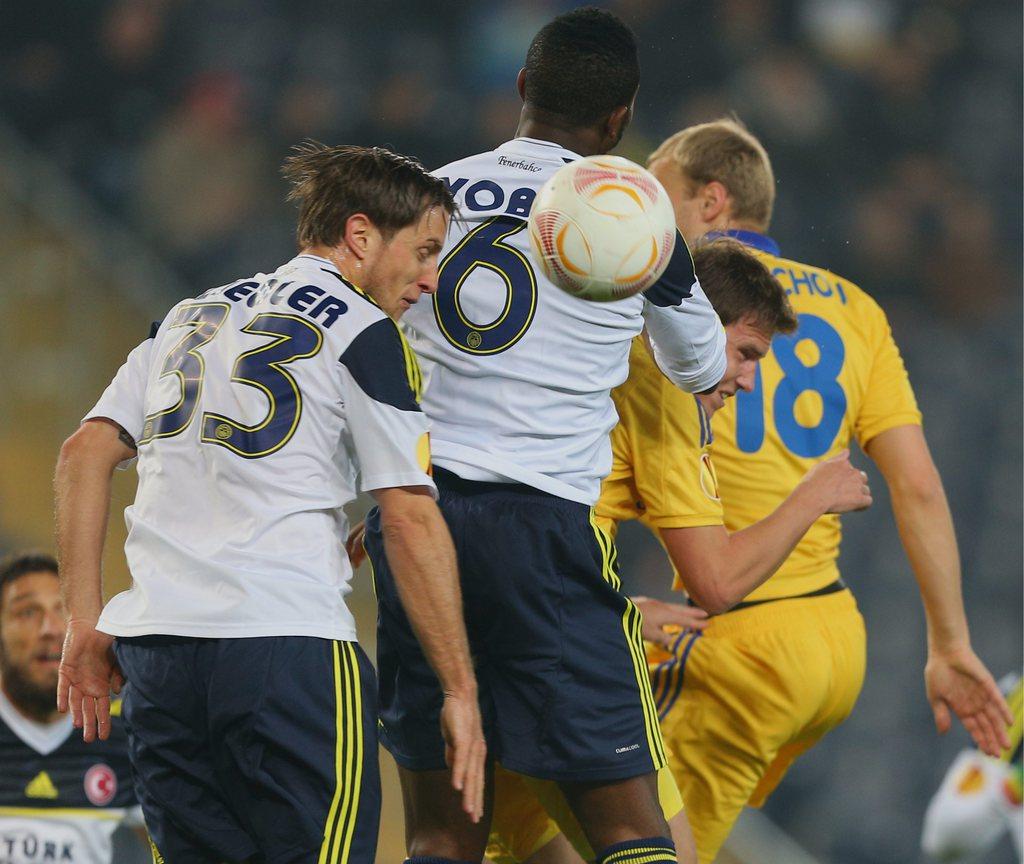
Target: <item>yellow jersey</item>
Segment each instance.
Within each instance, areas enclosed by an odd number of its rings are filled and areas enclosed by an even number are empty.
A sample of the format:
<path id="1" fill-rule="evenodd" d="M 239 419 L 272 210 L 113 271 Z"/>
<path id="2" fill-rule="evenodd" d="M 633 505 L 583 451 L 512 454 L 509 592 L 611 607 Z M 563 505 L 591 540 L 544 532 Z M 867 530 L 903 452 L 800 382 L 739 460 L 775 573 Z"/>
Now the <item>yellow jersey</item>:
<path id="1" fill-rule="evenodd" d="M 665 377 L 655 363 L 641 336 L 634 339 L 630 353 L 628 379 L 611 393 L 620 419 L 611 434 L 613 462 L 611 471 L 602 484 L 600 498 L 595 509 L 599 525 L 614 537 L 618 521 L 639 519 L 657 534 L 657 529 L 722 525 L 724 520 L 715 471 L 709 451 L 712 439 L 710 417 L 696 397 L 680 390 Z M 675 588 L 683 587 L 677 574 Z"/>
<path id="2" fill-rule="evenodd" d="M 713 450 L 727 527 L 731 531 L 738 531 L 768 516 L 790 493 L 811 466 L 836 454 L 855 440 L 863 447 L 879 434 L 894 427 L 922 423 L 906 371 L 883 309 L 859 287 L 827 270 L 782 258 L 774 241 L 753 231 L 724 232 L 754 249 L 785 289 L 800 323 L 796 333 L 775 336 L 769 355 L 761 362 L 752 392 L 740 392 L 714 416 L 715 441 Z M 759 600 L 797 595 L 822 588 L 839 577 L 837 562 L 841 537 L 840 517 L 826 514 L 813 525 L 778 571 L 746 599 Z"/>

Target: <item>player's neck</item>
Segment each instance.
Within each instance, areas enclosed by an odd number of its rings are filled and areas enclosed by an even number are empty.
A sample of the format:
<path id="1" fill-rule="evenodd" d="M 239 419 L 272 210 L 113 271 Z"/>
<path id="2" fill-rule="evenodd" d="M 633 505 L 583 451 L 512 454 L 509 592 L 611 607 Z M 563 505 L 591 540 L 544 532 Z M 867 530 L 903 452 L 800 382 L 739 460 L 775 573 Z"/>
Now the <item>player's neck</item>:
<path id="1" fill-rule="evenodd" d="M 361 288 L 362 267 L 357 265 L 357 260 L 343 252 L 340 247 L 332 247 L 324 245 L 314 245 L 303 248 L 300 253 L 316 256 L 327 260 L 336 268 L 345 280 Z"/>
<path id="2" fill-rule="evenodd" d="M 516 133 L 516 137 L 526 137 L 554 143 L 582 156 L 598 155 L 606 152 L 602 135 L 595 130 L 576 128 L 567 128 L 558 124 L 555 118 L 549 118 L 537 112 L 532 112 L 524 107 Z"/>

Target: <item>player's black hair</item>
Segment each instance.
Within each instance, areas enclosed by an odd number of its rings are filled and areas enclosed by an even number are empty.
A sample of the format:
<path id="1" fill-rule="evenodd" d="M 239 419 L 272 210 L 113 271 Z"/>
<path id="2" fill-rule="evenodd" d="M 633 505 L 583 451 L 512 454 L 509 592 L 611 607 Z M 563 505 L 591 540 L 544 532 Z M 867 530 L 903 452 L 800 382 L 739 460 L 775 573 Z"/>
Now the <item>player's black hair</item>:
<path id="1" fill-rule="evenodd" d="M 525 101 L 529 105 L 562 118 L 572 127 L 586 127 L 599 121 L 619 107 L 631 104 L 639 85 L 640 71 L 636 39 L 630 28 L 616 16 L 608 11 L 589 6 L 576 9 L 559 16 L 543 27 L 534 38 L 528 50 L 525 65 Z"/>
<path id="2" fill-rule="evenodd" d="M 312 140 L 295 147 L 293 155 L 285 160 L 281 172 L 291 185 L 287 200 L 299 202 L 300 208 L 297 236 L 300 247 L 319 245 L 335 246 L 344 234 L 347 219 L 357 213 L 366 214 L 387 240 L 397 231 L 415 223 L 428 207 L 439 206 L 451 215 L 455 206 L 451 193 L 443 181 L 428 174 L 418 161 L 380 147 L 328 146 Z"/>
<path id="3" fill-rule="evenodd" d="M 0 606 L 2 603 L 4 590 L 8 584 L 29 573 L 42 572 L 51 572 L 55 575 L 59 573 L 57 560 L 51 555 L 40 552 L 29 552 L 9 556 L 0 563 Z"/>

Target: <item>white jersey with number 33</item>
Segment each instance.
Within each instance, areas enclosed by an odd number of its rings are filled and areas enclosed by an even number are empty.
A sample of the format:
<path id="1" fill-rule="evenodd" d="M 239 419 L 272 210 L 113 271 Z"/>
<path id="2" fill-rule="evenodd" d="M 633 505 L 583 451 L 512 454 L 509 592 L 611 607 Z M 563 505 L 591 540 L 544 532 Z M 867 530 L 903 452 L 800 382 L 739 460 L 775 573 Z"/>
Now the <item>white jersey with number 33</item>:
<path id="1" fill-rule="evenodd" d="M 392 320 L 324 259 L 302 254 L 274 272 L 238 281 L 177 304 L 148 340 L 135 349 L 87 418 L 108 418 L 122 427 L 138 444 L 139 487 L 134 504 L 125 511 L 129 534 L 125 549 L 134 585 L 108 602 L 97 627 L 118 637 L 157 634 L 203 637 L 302 635 L 354 641 L 354 622 L 343 601 L 352 572 L 342 544 L 348 528 L 342 507 L 359 492 L 399 486 L 430 486 L 428 424 L 417 402 L 419 375 L 417 361 Z"/>
<path id="2" fill-rule="evenodd" d="M 550 283 L 532 262 L 526 220 L 537 192 L 556 170 L 580 156 L 550 142 L 518 137 L 494 150 L 453 163 L 433 172 L 448 183 L 459 207 L 440 263 L 438 291 L 404 314 L 405 332 L 423 364 L 426 385 L 423 406 L 432 423 L 431 442 L 435 463 L 467 479 L 520 482 L 567 499 L 593 505 L 612 460 L 607 436 L 617 419 L 609 391 L 627 378 L 630 342 L 646 325 L 660 369 L 680 387 L 694 393 L 717 385 L 725 370 L 724 331 L 694 274 L 688 250 L 680 237 L 665 276 L 645 294 L 605 304 L 575 298 Z"/>

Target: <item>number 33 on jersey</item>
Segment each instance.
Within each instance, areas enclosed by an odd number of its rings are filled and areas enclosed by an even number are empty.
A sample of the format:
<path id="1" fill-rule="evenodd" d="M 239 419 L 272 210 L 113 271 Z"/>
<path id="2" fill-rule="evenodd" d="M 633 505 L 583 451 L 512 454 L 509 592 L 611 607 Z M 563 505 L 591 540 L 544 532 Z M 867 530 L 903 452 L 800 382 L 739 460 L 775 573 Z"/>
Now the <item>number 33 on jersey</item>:
<path id="1" fill-rule="evenodd" d="M 298 635 L 354 640 L 354 621 L 339 599 L 347 594 L 351 570 L 341 542 L 347 533 L 342 509 L 358 492 L 393 486 L 434 486 L 429 476 L 428 424 L 418 404 L 422 384 L 417 361 L 392 320 L 371 299 L 345 281 L 327 260 L 302 254 L 276 271 L 226 285 L 177 304 L 149 339 L 136 348 L 87 418 L 108 418 L 122 427 L 138 443 L 139 492 L 125 516 L 130 528 L 126 551 L 134 587 L 110 600 L 99 623 L 106 632 L 125 637 L 150 632 L 196 637 Z"/>

